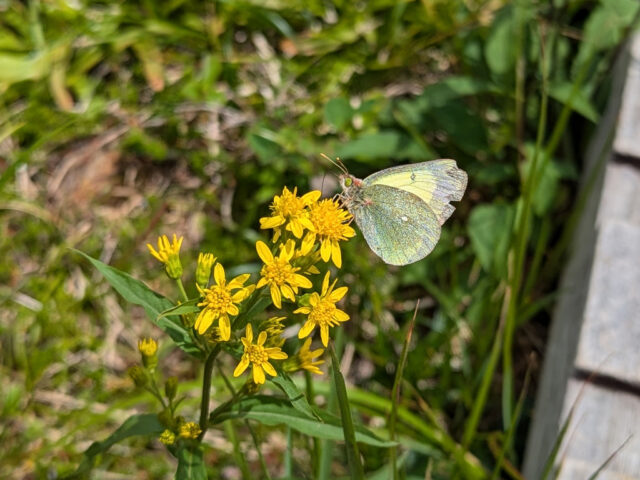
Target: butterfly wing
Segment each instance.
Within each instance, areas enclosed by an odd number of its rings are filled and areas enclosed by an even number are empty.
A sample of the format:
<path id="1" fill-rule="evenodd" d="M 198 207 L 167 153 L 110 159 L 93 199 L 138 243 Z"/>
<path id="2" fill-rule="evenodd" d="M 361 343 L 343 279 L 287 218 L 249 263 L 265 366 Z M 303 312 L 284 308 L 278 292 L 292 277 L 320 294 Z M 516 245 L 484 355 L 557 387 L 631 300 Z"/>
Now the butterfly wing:
<path id="1" fill-rule="evenodd" d="M 451 215 L 455 209 L 449 202 L 460 201 L 467 185 L 467 173 L 457 167 L 455 160 L 447 159 L 440 159 L 431 161 L 394 167 L 377 172 L 367 177 L 363 181 L 364 188 L 376 185 L 384 185 L 396 188 L 414 194 L 427 204 L 435 214 L 441 226 Z"/>
<path id="2" fill-rule="evenodd" d="M 423 258 L 433 250 L 440 236 L 441 229 L 437 217 L 427 204 L 411 192 L 380 184 L 375 184 L 363 189 L 363 194 L 367 202 L 352 207 L 351 211 L 370 248 L 388 264 L 397 265 L 404 265 L 415 262 Z"/>

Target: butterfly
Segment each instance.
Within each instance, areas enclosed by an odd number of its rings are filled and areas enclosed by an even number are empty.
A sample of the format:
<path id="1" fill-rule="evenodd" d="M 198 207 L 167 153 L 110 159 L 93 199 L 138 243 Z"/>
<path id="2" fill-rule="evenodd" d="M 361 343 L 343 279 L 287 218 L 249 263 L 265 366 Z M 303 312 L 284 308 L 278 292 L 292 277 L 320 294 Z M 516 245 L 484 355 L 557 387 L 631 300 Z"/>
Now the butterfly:
<path id="1" fill-rule="evenodd" d="M 455 209 L 449 202 L 461 200 L 467 185 L 467 173 L 458 167 L 454 159 L 441 159 L 431 161 L 388 168 L 361 179 L 349 174 L 343 164 L 339 166 L 343 172 L 340 176 L 340 181 L 343 191 L 340 197 L 345 206 L 353 216 L 372 251 L 388 264 L 395 265 L 406 265 L 422 259 L 433 250 L 440 237 L 442 224 L 449 218 Z"/>

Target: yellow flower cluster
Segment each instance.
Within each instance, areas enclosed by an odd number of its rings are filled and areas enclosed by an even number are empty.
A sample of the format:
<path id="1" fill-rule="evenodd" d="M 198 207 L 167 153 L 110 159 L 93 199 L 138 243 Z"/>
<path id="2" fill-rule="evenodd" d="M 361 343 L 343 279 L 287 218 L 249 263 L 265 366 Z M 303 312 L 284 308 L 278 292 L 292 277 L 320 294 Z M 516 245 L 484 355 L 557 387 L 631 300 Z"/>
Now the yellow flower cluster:
<path id="1" fill-rule="evenodd" d="M 338 269 L 342 266 L 341 242 L 354 236 L 355 232 L 349 224 L 353 217 L 334 199 L 320 199 L 321 193 L 315 190 L 298 197 L 297 188 L 290 191 L 285 187 L 280 195 L 275 196 L 270 207 L 271 215 L 260 219 L 261 229 L 273 229 L 272 246 L 262 241 L 256 241 L 256 251 L 262 263 L 257 281 L 251 284 L 249 274 L 242 274 L 228 280 L 223 266 L 212 253 L 199 253 L 195 276 L 195 287 L 199 294 L 197 315 L 193 315 L 189 323 L 197 334 L 204 336 L 205 341 L 231 342 L 231 352 L 235 341 L 242 344 L 243 349 L 242 358 L 233 373 L 237 378 L 251 366 L 253 382 L 258 385 L 265 383 L 266 375 L 277 376 L 277 371 L 271 361 L 285 361 L 282 366 L 286 371 L 306 370 L 320 375 L 322 349 L 311 350 L 311 335 L 317 326 L 323 346 L 328 347 L 330 328 L 348 320 L 349 316 L 335 305 L 347 294 L 347 287 L 336 288 L 336 278 L 332 281 L 328 266 L 319 292 L 304 292 L 314 287 L 309 275 L 320 273 L 319 267 L 331 261 Z M 291 323 L 292 319 L 282 316 L 260 322 L 247 316 L 260 297 L 269 298 L 276 309 L 283 309 L 285 300 L 293 306 L 289 312 L 307 317 L 298 332 L 298 338 L 305 339 L 291 358 L 281 350 L 285 340 L 282 336 L 285 322 Z M 164 264 L 169 276 L 178 282 L 186 302 L 187 298 L 181 281 L 182 271 L 179 255 L 182 240 L 173 235 L 173 243 L 165 236 L 158 238 L 158 251 L 148 244 L 151 254 Z M 181 437 L 196 435 L 194 428 L 188 432 L 178 432 Z M 238 327 L 245 325 L 245 336 L 239 338 Z M 253 327 L 260 326 L 255 344 Z M 146 344 L 140 350 L 152 350 Z M 171 441 L 167 433 L 165 441 Z"/>

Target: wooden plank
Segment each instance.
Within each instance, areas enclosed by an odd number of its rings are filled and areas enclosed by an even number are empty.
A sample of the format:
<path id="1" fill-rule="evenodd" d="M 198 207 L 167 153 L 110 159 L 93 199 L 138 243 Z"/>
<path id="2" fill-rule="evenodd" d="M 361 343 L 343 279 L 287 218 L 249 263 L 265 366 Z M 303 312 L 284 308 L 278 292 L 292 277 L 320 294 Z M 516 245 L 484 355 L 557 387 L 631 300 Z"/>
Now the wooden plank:
<path id="1" fill-rule="evenodd" d="M 608 159 L 605 174 L 598 177 L 574 236 L 569 261 L 561 279 L 559 300 L 555 308 L 542 374 L 537 392 L 534 416 L 528 436 L 523 472 L 526 479 L 539 479 L 568 412 L 575 400 L 577 386 L 584 382 L 576 378 L 593 371 L 608 374 L 616 382 L 634 384 L 640 381 L 640 325 L 638 297 L 640 293 L 640 224 L 635 222 L 640 216 L 640 176 L 631 164 L 616 163 L 607 142 L 621 106 L 635 110 L 621 115 L 615 139 L 616 150 L 625 155 L 640 154 L 640 87 L 634 87 L 636 81 L 640 81 L 640 35 L 633 40 L 633 59 L 623 58 L 617 65 L 608 108 L 600 123 L 585 160 L 586 167 L 582 181 L 583 187 L 602 159 Z M 558 460 L 562 460 L 564 466 L 558 478 L 562 480 L 585 480 L 619 447 L 628 431 L 640 432 L 640 402 L 631 388 L 622 392 L 589 384 L 577 404 L 578 410 Z M 640 479 L 640 444 L 631 448 L 627 447 L 600 478 L 621 479 Z M 631 78 L 628 88 L 622 88 L 627 77 Z M 628 144 L 633 137 L 635 146 Z"/>

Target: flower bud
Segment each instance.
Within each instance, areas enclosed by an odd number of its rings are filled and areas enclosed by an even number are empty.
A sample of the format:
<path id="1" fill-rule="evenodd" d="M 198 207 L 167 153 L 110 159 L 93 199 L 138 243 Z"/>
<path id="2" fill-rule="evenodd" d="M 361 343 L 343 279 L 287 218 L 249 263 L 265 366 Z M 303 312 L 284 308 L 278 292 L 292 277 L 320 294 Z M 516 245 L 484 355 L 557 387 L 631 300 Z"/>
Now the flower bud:
<path id="1" fill-rule="evenodd" d="M 157 354 L 157 350 L 158 346 L 155 340 L 151 338 L 143 338 L 138 341 L 138 348 L 141 354 L 143 365 L 147 368 L 151 370 L 155 369 L 157 365 L 158 361 Z"/>
<path id="2" fill-rule="evenodd" d="M 171 431 L 167 429 L 161 434 L 159 438 L 160 442 L 166 445 L 173 445 L 175 442 L 176 438 L 175 434 Z"/>
<path id="3" fill-rule="evenodd" d="M 185 438 L 189 438 L 194 439 L 198 437 L 202 431 L 200 427 L 197 423 L 193 422 L 187 422 L 180 425 L 179 432 L 180 437 Z"/>
<path id="4" fill-rule="evenodd" d="M 167 379 L 165 383 L 165 393 L 167 397 L 169 400 L 173 400 L 175 397 L 177 392 L 178 378 L 174 376 L 172 376 Z"/>
<path id="5" fill-rule="evenodd" d="M 128 369 L 128 374 L 129 376 L 137 387 L 142 387 L 146 386 L 149 380 L 147 373 L 142 367 L 137 365 Z"/>
<path id="6" fill-rule="evenodd" d="M 213 254 L 209 253 L 199 253 L 196 271 L 196 282 L 201 288 L 205 288 L 209 283 L 211 272 L 212 267 L 216 260 Z"/>

